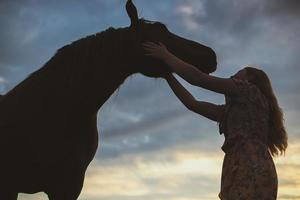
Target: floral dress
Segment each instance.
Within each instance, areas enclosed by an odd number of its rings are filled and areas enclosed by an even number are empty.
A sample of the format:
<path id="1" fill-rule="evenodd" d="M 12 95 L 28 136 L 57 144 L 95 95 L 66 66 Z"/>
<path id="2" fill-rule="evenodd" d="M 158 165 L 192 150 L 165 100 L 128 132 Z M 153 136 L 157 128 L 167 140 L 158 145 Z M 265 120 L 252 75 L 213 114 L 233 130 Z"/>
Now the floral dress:
<path id="1" fill-rule="evenodd" d="M 222 172 L 221 185 L 221 191 L 219 195 L 221 200 L 274 200 L 277 196 L 277 173 L 271 156 L 268 150 L 267 141 L 267 137 L 269 130 L 269 108 L 267 99 L 254 84 L 236 79 L 232 79 L 238 87 L 238 94 L 234 96 L 226 96 L 226 104 L 224 106 L 225 111 L 222 119 L 220 123 L 220 134 L 224 133 L 225 139 L 222 149 L 225 153 Z"/>

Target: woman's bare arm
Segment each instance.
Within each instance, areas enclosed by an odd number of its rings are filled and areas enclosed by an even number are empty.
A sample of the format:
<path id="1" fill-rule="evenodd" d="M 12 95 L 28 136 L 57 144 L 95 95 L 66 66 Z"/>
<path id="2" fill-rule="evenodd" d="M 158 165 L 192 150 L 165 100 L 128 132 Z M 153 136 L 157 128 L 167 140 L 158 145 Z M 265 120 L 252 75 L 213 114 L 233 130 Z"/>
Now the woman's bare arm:
<path id="1" fill-rule="evenodd" d="M 171 69 L 173 71 L 188 82 L 193 85 L 201 87 L 218 93 L 227 94 L 231 94 L 231 95 L 235 94 L 237 89 L 233 81 L 229 78 L 221 78 L 205 74 L 199 70 L 194 66 L 189 64 L 178 58 L 167 50 L 167 48 L 162 44 L 158 45 L 154 43 L 145 43 L 144 46 L 145 50 L 149 52 L 147 55 L 155 57 L 163 60 Z"/>
<path id="2" fill-rule="evenodd" d="M 179 82 L 171 73 L 170 75 L 166 77 L 166 79 L 169 85 L 175 94 L 178 98 L 188 109 L 201 115 L 207 118 L 218 122 L 221 120 L 221 116 L 223 115 L 224 109 L 222 106 L 220 106 L 207 102 L 197 101 Z"/>

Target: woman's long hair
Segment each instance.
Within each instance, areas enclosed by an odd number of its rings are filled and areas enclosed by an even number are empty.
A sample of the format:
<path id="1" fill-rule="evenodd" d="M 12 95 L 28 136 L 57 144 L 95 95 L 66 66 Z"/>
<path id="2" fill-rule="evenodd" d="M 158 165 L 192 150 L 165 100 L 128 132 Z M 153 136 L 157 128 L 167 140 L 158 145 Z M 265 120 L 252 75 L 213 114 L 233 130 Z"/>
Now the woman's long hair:
<path id="1" fill-rule="evenodd" d="M 248 77 L 248 81 L 256 85 L 265 96 L 268 100 L 270 111 L 269 115 L 270 125 L 270 129 L 268 135 L 268 146 L 270 153 L 274 156 L 282 155 L 285 151 L 288 145 L 287 142 L 287 134 L 284 125 L 283 113 L 280 107 L 279 107 L 277 99 L 273 91 L 270 79 L 268 77 L 264 71 L 251 67 L 245 67 Z"/>

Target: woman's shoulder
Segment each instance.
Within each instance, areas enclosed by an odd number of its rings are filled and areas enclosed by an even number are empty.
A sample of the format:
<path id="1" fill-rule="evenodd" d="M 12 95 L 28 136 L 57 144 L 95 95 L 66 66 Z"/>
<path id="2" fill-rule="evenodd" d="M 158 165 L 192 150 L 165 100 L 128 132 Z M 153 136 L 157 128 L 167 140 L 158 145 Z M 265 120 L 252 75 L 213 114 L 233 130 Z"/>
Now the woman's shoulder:
<path id="1" fill-rule="evenodd" d="M 237 93 L 236 98 L 246 101 L 248 101 L 258 105 L 260 105 L 267 108 L 268 107 L 267 103 L 268 104 L 267 98 L 265 96 L 261 91 L 256 85 L 252 83 L 247 80 L 243 80 L 234 78 L 232 78 L 233 81 L 237 87 L 238 92 Z"/>

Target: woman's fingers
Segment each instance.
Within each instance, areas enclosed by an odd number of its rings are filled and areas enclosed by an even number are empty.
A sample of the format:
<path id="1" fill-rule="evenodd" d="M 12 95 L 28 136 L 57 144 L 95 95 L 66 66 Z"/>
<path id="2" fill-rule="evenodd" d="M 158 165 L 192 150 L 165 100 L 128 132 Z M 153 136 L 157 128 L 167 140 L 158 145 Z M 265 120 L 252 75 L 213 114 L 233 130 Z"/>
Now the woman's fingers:
<path id="1" fill-rule="evenodd" d="M 142 44 L 145 46 L 157 46 L 155 43 L 147 42 Z"/>
<path id="2" fill-rule="evenodd" d="M 160 47 L 150 46 L 143 46 L 143 48 L 154 49 L 158 49 Z"/>
<path id="3" fill-rule="evenodd" d="M 163 44 L 164 43 L 159 42 L 159 45 L 165 48 L 167 47 Z"/>
<path id="4" fill-rule="evenodd" d="M 148 47 L 157 47 L 157 45 L 149 44 L 147 44 L 143 43 L 143 46 Z"/>
<path id="5" fill-rule="evenodd" d="M 155 52 L 157 50 L 149 48 L 144 48 L 145 51 L 151 52 Z"/>
<path id="6" fill-rule="evenodd" d="M 157 48 L 157 46 L 147 45 L 143 45 L 144 47 L 153 48 Z"/>
<path id="7" fill-rule="evenodd" d="M 155 57 L 155 54 L 149 53 L 147 53 L 143 55 L 147 56 L 154 57 Z"/>
<path id="8" fill-rule="evenodd" d="M 142 44 L 144 45 L 143 46 L 151 47 L 156 48 L 166 47 L 161 43 L 157 44 L 156 43 L 148 42 L 147 42 Z"/>
<path id="9" fill-rule="evenodd" d="M 156 45 L 154 42 L 144 42 L 143 44 Z"/>
<path id="10" fill-rule="evenodd" d="M 142 43 L 143 47 L 143 48 L 146 52 L 145 56 L 150 56 L 159 58 L 162 57 L 162 56 L 167 49 L 165 45 L 163 43 L 159 42 L 158 44 L 151 42 L 144 42 L 146 43 Z"/>
<path id="11" fill-rule="evenodd" d="M 144 47 L 143 49 L 146 51 L 154 53 L 158 51 L 158 49 L 156 48 Z"/>

